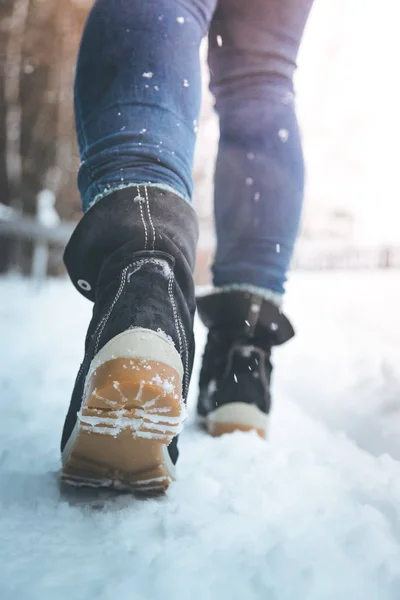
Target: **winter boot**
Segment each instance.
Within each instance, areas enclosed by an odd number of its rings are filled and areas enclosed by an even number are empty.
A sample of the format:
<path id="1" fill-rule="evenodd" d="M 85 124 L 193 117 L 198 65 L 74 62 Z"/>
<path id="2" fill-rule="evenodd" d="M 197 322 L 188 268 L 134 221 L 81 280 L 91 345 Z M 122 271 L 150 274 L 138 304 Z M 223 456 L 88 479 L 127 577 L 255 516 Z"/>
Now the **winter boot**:
<path id="1" fill-rule="evenodd" d="M 268 418 L 271 406 L 270 388 L 272 368 L 270 359 L 272 346 L 283 344 L 295 334 L 289 321 L 275 305 L 259 296 L 246 291 L 222 291 L 197 299 L 199 315 L 209 331 L 200 378 L 200 390 L 197 409 L 199 421 L 204 424 L 211 435 L 217 436 L 237 430 L 255 430 L 265 439 L 267 432 Z"/>
<path id="2" fill-rule="evenodd" d="M 140 186 L 114 192 L 100 201 L 87 212 L 75 230 L 65 252 L 64 260 L 72 282 L 85 297 L 94 302 L 93 316 L 87 333 L 84 358 L 77 377 L 64 427 L 61 444 L 64 481 L 78 486 L 109 487 L 138 491 L 164 491 L 173 477 L 178 453 L 176 441 L 186 414 L 185 406 L 194 356 L 193 320 L 195 309 L 193 271 L 198 230 L 195 212 L 187 202 L 171 192 L 152 187 Z"/>

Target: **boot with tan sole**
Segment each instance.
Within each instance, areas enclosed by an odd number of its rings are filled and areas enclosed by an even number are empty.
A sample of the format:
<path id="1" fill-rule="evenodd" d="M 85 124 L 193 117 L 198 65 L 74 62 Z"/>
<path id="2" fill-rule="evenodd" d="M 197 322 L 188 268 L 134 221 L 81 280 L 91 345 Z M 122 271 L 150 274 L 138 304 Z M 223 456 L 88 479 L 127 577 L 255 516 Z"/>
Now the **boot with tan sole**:
<path id="1" fill-rule="evenodd" d="M 197 412 L 199 422 L 204 425 L 211 435 L 217 436 L 239 430 L 245 431 L 256 430 L 261 437 L 266 438 L 268 429 L 268 422 L 271 406 L 271 396 L 270 389 L 272 368 L 271 359 L 271 351 L 273 346 L 282 344 L 294 336 L 294 331 L 289 321 L 274 304 L 253 293 L 245 291 L 220 291 L 197 299 L 199 315 L 209 330 L 200 377 L 200 387 Z"/>
<path id="2" fill-rule="evenodd" d="M 192 275 L 197 237 L 197 221 L 194 211 L 189 204 L 171 192 L 147 186 L 139 186 L 112 193 L 89 210 L 78 225 L 66 249 L 65 262 L 72 281 L 83 295 L 94 302 L 93 316 L 87 333 L 84 358 L 77 377 L 62 436 L 62 480 L 76 486 L 103 487 L 144 492 L 164 491 L 175 476 L 175 467 L 178 456 L 177 439 L 186 415 L 186 402 L 194 355 L 193 319 L 195 308 L 194 284 Z"/>

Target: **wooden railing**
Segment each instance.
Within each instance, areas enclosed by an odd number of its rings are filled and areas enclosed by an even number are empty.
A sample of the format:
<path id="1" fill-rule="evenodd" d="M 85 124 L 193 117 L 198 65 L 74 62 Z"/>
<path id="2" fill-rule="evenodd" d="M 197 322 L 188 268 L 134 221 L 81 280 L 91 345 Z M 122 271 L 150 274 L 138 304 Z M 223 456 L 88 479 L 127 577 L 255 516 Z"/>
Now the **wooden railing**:
<path id="1" fill-rule="evenodd" d="M 311 245 L 306 250 L 301 248 L 296 251 L 292 266 L 293 269 L 307 270 L 362 269 L 379 269 L 400 268 L 400 246 L 383 245 L 365 246 L 333 245 L 332 247 L 326 246 L 322 249 L 317 246 L 313 249 Z"/>
<path id="2" fill-rule="evenodd" d="M 54 209 L 54 200 L 47 192 L 38 197 L 37 217 L 28 217 L 0 204 L 0 238 L 6 238 L 18 240 L 31 240 L 34 244 L 34 254 L 32 264 L 32 276 L 37 279 L 43 279 L 47 273 L 49 257 L 49 244 L 63 249 L 67 243 L 76 224 L 75 222 L 60 221 Z M 375 245 L 370 247 L 344 244 L 336 242 L 326 243 L 322 246 L 317 243 L 309 242 L 303 245 L 301 241 L 296 250 L 291 269 L 298 270 L 389 269 L 400 268 L 400 245 Z M 199 283 L 209 283 L 209 265 L 212 259 L 212 250 L 201 249 L 198 253 L 196 275 Z"/>
<path id="3" fill-rule="evenodd" d="M 37 217 L 31 217 L 21 214 L 17 211 L 4 205 L 0 204 L 0 238 L 12 239 L 17 241 L 28 240 L 34 243 L 31 274 L 35 279 L 42 280 L 47 276 L 50 253 L 49 246 L 52 245 L 63 249 L 68 241 L 75 226 L 73 222 L 60 221 L 54 207 L 55 199 L 54 195 L 48 191 L 42 191 L 37 198 Z"/>

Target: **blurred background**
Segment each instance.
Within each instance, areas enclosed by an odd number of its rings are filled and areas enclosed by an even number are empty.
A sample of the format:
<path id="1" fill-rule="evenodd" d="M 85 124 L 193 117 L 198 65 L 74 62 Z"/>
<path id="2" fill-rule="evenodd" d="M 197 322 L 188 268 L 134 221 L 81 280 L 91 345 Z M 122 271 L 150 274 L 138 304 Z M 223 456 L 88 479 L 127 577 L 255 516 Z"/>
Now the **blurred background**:
<path id="1" fill-rule="evenodd" d="M 273 403 L 270 445 L 245 432 L 212 440 L 195 426 L 198 379 L 207 331 L 196 318 L 196 356 L 188 403 L 190 415 L 181 439 L 180 477 L 166 500 L 120 501 L 88 510 L 87 495 L 73 505 L 58 490 L 59 439 L 83 347 L 92 306 L 66 279 L 61 252 L 82 212 L 75 181 L 79 162 L 73 122 L 73 79 L 79 40 L 92 0 L 0 0 L 0 273 L 15 273 L 19 276 L 0 276 L 0 600 L 152 599 L 175 600 L 262 598 L 400 600 L 400 279 L 399 106 L 398 59 L 400 55 L 399 4 L 396 0 L 315 0 L 299 58 L 296 88 L 307 170 L 305 211 L 284 307 L 298 334 L 290 343 L 274 350 Z M 204 95 L 194 173 L 196 185 L 195 203 L 201 226 L 196 275 L 197 284 L 207 284 L 214 246 L 212 180 L 219 128 L 207 90 L 206 47 L 202 48 Z"/>
<path id="2" fill-rule="evenodd" d="M 307 170 L 306 198 L 302 229 L 293 264 L 294 269 L 400 268 L 400 202 L 398 168 L 400 125 L 398 111 L 400 91 L 396 77 L 400 43 L 397 32 L 396 7 L 394 0 L 381 0 L 379 5 L 372 0 L 316 0 L 301 48 L 296 84 L 299 116 L 303 136 Z M 76 176 L 79 160 L 75 139 L 73 115 L 73 81 L 76 56 L 81 33 L 92 0 L 0 0 L 0 272 L 21 272 L 39 278 L 63 273 L 62 250 L 82 211 L 76 185 Z M 202 51 L 204 70 L 203 104 L 194 174 L 196 186 L 195 203 L 201 226 L 196 276 L 197 283 L 208 284 L 214 245 L 212 194 L 212 175 L 218 137 L 218 128 L 211 95 L 207 92 L 206 47 Z"/>

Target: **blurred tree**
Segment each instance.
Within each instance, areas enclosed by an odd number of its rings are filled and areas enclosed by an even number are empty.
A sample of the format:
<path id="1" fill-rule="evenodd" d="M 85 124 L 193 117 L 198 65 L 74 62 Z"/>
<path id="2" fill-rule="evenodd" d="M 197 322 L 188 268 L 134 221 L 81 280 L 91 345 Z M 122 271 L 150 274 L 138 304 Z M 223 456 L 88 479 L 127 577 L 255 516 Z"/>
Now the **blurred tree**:
<path id="1" fill-rule="evenodd" d="M 79 160 L 75 139 L 73 120 L 73 80 L 77 50 L 84 22 L 92 0 L 0 0 L 0 201 L 26 214 L 34 214 L 36 210 L 36 196 L 42 189 L 48 189 L 55 193 L 57 200 L 56 208 L 62 218 L 77 219 L 80 212 L 80 204 L 76 186 L 76 173 Z M 12 263 L 24 272 L 29 271 L 32 251 L 30 244 L 16 244 L 0 240 L 0 270 L 4 272 Z"/>
<path id="2" fill-rule="evenodd" d="M 79 161 L 75 138 L 73 110 L 73 83 L 76 58 L 83 26 L 94 0 L 0 0 L 0 204 L 9 205 L 27 215 L 35 215 L 37 194 L 43 190 L 49 190 L 56 195 L 56 210 L 62 219 L 77 221 L 81 214 L 81 205 L 76 185 L 76 177 Z M 213 112 L 211 96 L 207 91 L 206 46 L 202 45 L 203 87 L 204 87 L 202 116 L 194 172 L 196 187 L 194 203 L 198 210 L 202 228 L 200 248 L 204 250 L 204 260 L 199 260 L 205 274 L 199 280 L 208 280 L 208 266 L 210 250 L 213 246 L 212 227 L 212 175 L 218 135 L 216 116 Z M 24 273 L 30 273 L 32 260 L 32 244 L 11 242 L 0 237 L 0 273 L 12 267 Z M 49 255 L 53 258 L 51 272 L 58 272 L 62 269 L 59 250 Z"/>

